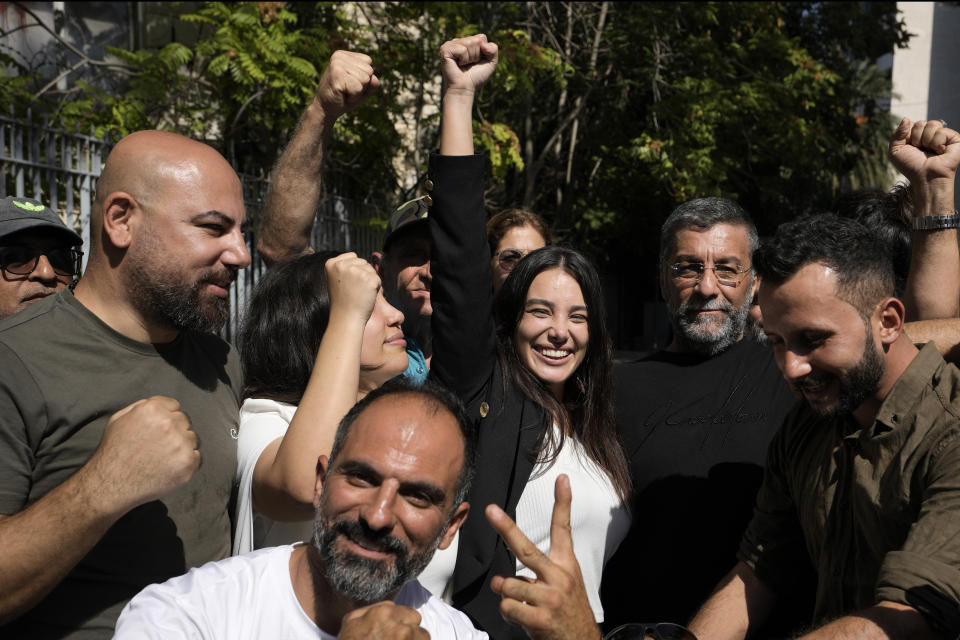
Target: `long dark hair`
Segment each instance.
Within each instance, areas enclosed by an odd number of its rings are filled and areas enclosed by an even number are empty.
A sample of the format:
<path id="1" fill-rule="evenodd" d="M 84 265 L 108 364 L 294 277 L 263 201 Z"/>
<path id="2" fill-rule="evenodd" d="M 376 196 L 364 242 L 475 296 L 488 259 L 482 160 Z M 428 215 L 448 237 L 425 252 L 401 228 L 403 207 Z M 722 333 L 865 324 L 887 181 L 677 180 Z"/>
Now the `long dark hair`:
<path id="1" fill-rule="evenodd" d="M 335 250 L 302 256 L 279 264 L 270 269 L 257 287 L 247 309 L 238 342 L 245 382 L 242 392 L 242 398 L 261 397 L 298 405 L 308 383 L 318 350 L 329 319 L 330 304 L 325 267 L 325 261 L 340 254 Z"/>
<path id="2" fill-rule="evenodd" d="M 494 312 L 497 328 L 499 361 L 505 381 L 509 376 L 525 396 L 543 408 L 545 435 L 534 455 L 541 461 L 548 462 L 555 458 L 561 447 L 566 434 L 575 434 L 592 460 L 605 470 L 622 501 L 626 499 L 630 491 L 630 482 L 626 459 L 617 434 L 611 391 L 612 365 L 611 346 L 600 282 L 596 270 L 582 254 L 570 248 L 549 246 L 530 253 L 519 262 L 505 282 L 494 302 Z M 557 399 L 546 384 L 535 375 L 518 357 L 515 341 L 516 330 L 524 310 L 529 289 L 536 276 L 549 269 L 561 269 L 578 283 L 587 306 L 589 338 L 586 355 L 577 370 L 565 383 L 562 401 Z M 560 432 L 558 442 L 550 426 L 555 419 Z"/>

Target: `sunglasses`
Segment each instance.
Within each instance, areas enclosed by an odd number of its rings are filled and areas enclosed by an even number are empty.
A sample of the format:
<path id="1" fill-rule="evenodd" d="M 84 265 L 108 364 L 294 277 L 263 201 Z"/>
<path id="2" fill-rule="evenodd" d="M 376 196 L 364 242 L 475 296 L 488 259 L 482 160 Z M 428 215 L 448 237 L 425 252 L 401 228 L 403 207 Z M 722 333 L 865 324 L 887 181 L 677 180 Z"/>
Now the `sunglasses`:
<path id="1" fill-rule="evenodd" d="M 503 271 L 508 273 L 511 272 L 516 265 L 526 254 L 526 253 L 514 248 L 507 248 L 499 251 L 494 254 L 499 266 Z"/>
<path id="2" fill-rule="evenodd" d="M 8 246 L 0 248 L 0 269 L 9 274 L 24 276 L 30 275 L 37 268 L 41 255 L 46 257 L 57 276 L 72 277 L 79 274 L 83 252 L 73 248 L 64 248 L 44 249 L 19 246 Z"/>
<path id="3" fill-rule="evenodd" d="M 614 629 L 604 636 L 604 640 L 698 640 L 694 634 L 683 626 L 671 623 L 658 623 L 654 624 L 638 623 L 628 623 Z"/>

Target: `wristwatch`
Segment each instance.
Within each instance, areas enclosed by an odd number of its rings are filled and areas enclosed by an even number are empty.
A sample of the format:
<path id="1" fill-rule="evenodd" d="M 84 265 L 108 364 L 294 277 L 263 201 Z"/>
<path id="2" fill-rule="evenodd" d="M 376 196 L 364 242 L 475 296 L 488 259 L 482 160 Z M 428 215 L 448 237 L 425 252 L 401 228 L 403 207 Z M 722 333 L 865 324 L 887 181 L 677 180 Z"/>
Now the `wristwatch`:
<path id="1" fill-rule="evenodd" d="M 955 210 L 953 214 L 945 215 L 921 216 L 914 217 L 912 228 L 915 231 L 933 231 L 960 227 L 960 214 Z"/>

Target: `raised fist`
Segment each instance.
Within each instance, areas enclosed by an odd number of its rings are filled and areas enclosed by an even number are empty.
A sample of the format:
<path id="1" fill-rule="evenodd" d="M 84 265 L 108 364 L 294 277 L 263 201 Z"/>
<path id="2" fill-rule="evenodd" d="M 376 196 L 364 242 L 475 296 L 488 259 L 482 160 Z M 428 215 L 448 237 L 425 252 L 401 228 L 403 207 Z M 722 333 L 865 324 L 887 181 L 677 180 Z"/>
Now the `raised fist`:
<path id="1" fill-rule="evenodd" d="M 362 103 L 368 95 L 376 91 L 380 85 L 380 81 L 374 73 L 371 58 L 365 54 L 340 50 L 333 52 L 329 64 L 322 75 L 314 100 L 322 109 L 327 118 L 334 119 L 352 110 Z"/>
<path id="2" fill-rule="evenodd" d="M 442 74 L 447 93 L 466 92 L 472 93 L 486 82 L 493 73 L 498 62 L 498 45 L 488 42 L 484 33 L 448 41 L 441 46 L 440 51 L 442 62 Z"/>
<path id="3" fill-rule="evenodd" d="M 381 279 L 372 265 L 352 252 L 348 252 L 327 260 L 325 267 L 331 304 L 331 309 L 337 308 L 356 313 L 365 322 L 370 316 L 374 308 L 381 285 Z"/>
<path id="4" fill-rule="evenodd" d="M 177 401 L 166 396 L 155 396 L 147 399 L 140 400 L 118 411 L 110 418 L 98 447 L 88 464 L 97 475 L 100 489 L 100 497 L 109 502 L 109 507 L 124 512 L 141 504 L 163 497 L 188 482 L 201 463 L 197 436 L 190 428 L 190 422 Z"/>
<path id="5" fill-rule="evenodd" d="M 412 608 L 385 601 L 355 610 L 345 616 L 338 636 L 339 640 L 367 640 L 371 638 L 389 638 L 393 640 L 429 640 L 430 636 L 428 632 L 419 626 L 421 619 L 420 614 Z"/>
<path id="6" fill-rule="evenodd" d="M 894 165 L 915 187 L 938 180 L 949 180 L 952 184 L 960 159 L 960 134 L 952 129 L 947 128 L 938 120 L 912 122 L 905 117 L 892 135 L 889 147 L 890 158 Z"/>

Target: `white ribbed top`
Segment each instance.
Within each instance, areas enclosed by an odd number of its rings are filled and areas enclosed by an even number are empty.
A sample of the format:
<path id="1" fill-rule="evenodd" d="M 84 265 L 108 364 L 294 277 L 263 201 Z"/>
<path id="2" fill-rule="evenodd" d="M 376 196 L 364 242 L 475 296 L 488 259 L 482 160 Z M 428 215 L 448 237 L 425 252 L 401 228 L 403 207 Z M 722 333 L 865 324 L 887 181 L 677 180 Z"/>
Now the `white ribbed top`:
<path id="1" fill-rule="evenodd" d="M 516 521 L 522 532 L 545 554 L 549 554 L 550 530 L 554 500 L 554 487 L 556 479 L 560 474 L 568 475 L 572 492 L 571 515 L 571 528 L 575 554 L 580 566 L 590 604 L 597 622 L 602 622 L 604 617 L 599 593 L 601 578 L 604 566 L 626 535 L 630 525 L 628 510 L 620 501 L 609 477 L 587 454 L 579 441 L 572 437 L 566 437 L 557 458 L 548 465 L 537 462 L 516 507 Z M 517 575 L 536 578 L 535 573 L 517 561 Z M 554 436 L 559 434 L 558 426 L 554 425 Z"/>

